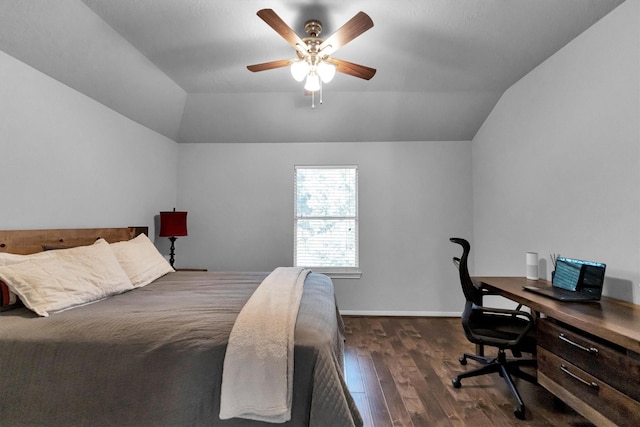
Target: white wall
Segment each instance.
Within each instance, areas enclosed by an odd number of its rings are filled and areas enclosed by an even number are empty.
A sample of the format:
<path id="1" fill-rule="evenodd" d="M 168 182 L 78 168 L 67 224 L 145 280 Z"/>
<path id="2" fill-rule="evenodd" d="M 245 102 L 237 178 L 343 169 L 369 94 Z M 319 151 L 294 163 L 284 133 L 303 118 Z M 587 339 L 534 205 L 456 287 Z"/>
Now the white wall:
<path id="1" fill-rule="evenodd" d="M 150 226 L 153 233 L 154 216 L 175 204 L 177 143 L 136 123 L 8 55 L 0 51 L 0 172 L 0 229 L 15 229 Z"/>
<path id="2" fill-rule="evenodd" d="M 448 314 L 460 312 L 462 296 L 451 259 L 459 251 L 448 240 L 452 235 L 471 236 L 471 149 L 469 141 L 447 142 L 306 143 L 179 144 L 178 167 L 178 208 L 188 210 L 189 236 L 176 241 L 176 266 L 203 267 L 218 270 L 267 270 L 293 264 L 293 174 L 295 164 L 355 164 L 359 165 L 360 265 L 363 273 L 361 279 L 335 279 L 339 304 L 343 312 Z"/>
<path id="3" fill-rule="evenodd" d="M 640 0 L 628 0 L 514 85 L 505 93 L 472 142 L 474 211 L 473 219 L 475 264 L 474 273 L 480 275 L 525 275 L 525 251 L 538 251 L 542 259 L 542 276 L 549 278 L 551 269 L 548 254 L 559 253 L 566 256 L 607 263 L 605 294 L 640 303 L 640 149 Z"/>

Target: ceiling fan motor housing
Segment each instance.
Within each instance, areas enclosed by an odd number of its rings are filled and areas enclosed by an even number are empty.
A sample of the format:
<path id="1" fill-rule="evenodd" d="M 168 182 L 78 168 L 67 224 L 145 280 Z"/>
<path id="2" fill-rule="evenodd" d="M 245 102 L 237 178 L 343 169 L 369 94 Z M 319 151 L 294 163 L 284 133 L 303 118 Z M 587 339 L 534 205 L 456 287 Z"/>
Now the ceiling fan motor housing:
<path id="1" fill-rule="evenodd" d="M 304 28 L 306 33 L 309 37 L 317 37 L 321 34 L 322 30 L 322 25 L 320 21 L 311 19 L 313 20 L 308 20 L 305 24 Z"/>

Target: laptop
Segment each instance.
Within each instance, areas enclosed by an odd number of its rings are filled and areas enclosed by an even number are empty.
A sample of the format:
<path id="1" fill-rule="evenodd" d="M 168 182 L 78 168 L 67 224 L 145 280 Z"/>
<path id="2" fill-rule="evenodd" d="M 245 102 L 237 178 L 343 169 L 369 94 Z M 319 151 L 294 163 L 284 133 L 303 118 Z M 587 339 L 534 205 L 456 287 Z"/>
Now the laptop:
<path id="1" fill-rule="evenodd" d="M 556 261 L 556 268 L 551 287 L 547 286 L 523 286 L 525 290 L 556 299 L 562 301 L 580 302 L 599 301 L 601 297 L 604 280 L 606 265 L 602 263 L 574 259 L 562 257 L 558 257 Z"/>

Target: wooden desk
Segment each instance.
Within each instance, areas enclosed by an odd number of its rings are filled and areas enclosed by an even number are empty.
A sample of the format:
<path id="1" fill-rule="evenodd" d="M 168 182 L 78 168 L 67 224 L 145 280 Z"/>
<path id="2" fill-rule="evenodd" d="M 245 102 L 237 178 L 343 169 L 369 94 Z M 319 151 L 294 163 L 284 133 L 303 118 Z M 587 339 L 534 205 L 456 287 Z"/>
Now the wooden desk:
<path id="1" fill-rule="evenodd" d="M 540 315 L 537 323 L 538 357 L 538 382 L 547 389 L 597 425 L 640 425 L 640 306 L 619 300 L 603 297 L 599 303 L 578 303 L 562 302 L 526 291 L 523 285 L 550 286 L 549 282 L 541 280 L 531 281 L 523 277 L 473 277 L 473 280 L 481 282 L 486 289 L 529 307 Z"/>

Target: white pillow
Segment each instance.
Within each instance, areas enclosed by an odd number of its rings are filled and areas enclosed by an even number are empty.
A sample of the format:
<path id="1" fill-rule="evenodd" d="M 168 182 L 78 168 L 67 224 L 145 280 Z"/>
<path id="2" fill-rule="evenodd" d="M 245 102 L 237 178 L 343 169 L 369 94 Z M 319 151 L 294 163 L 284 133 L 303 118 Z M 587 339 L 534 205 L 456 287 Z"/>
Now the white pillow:
<path id="1" fill-rule="evenodd" d="M 27 255 L 14 254 L 10 253 L 0 252 L 0 266 L 10 265 L 27 261 L 29 256 Z"/>
<path id="2" fill-rule="evenodd" d="M 130 281 L 105 240 L 99 239 L 94 245 L 42 252 L 26 256 L 27 261 L 0 267 L 0 277 L 26 306 L 41 316 L 48 316 L 50 312 L 60 310 L 94 301 L 133 289 Z"/>
<path id="3" fill-rule="evenodd" d="M 147 285 L 158 278 L 168 273 L 175 271 L 145 234 L 141 234 L 132 240 L 113 243 L 110 246 L 117 259 L 124 270 L 127 274 L 134 288 L 142 287 Z"/>

